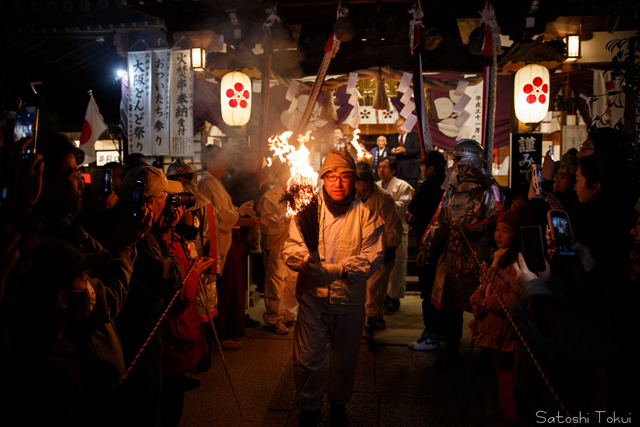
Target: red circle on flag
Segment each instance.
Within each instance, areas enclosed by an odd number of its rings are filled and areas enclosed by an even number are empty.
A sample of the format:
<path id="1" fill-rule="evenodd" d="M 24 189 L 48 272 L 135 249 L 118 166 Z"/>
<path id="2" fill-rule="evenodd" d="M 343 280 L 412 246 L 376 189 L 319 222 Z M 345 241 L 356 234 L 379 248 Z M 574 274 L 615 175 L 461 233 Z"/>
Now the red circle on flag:
<path id="1" fill-rule="evenodd" d="M 232 98 L 229 102 L 229 106 L 232 108 L 233 108 L 237 107 L 238 103 L 237 100 L 233 99 Z"/>
<path id="2" fill-rule="evenodd" d="M 526 84 L 523 88 L 523 92 L 526 94 L 528 94 L 532 92 L 533 90 L 533 86 L 530 84 Z"/>
<path id="3" fill-rule="evenodd" d="M 528 95 L 526 99 L 527 103 L 532 104 L 536 102 L 537 97 L 535 95 L 531 94 L 529 95 Z"/>
<path id="4" fill-rule="evenodd" d="M 237 82 L 239 83 L 235 83 L 234 87 L 237 92 L 241 92 L 244 88 L 242 84 L 243 83 Z"/>
<path id="5" fill-rule="evenodd" d="M 86 120 L 84 120 L 83 126 L 82 128 L 80 141 L 80 145 L 82 145 L 88 142 L 91 137 L 92 131 L 90 123 Z"/>

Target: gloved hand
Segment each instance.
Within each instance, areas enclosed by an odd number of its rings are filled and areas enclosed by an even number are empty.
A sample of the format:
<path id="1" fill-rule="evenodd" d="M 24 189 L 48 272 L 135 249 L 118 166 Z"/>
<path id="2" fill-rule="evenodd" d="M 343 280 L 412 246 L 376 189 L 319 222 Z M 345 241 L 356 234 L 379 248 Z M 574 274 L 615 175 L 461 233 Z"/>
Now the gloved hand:
<path id="1" fill-rule="evenodd" d="M 429 264 L 427 261 L 427 256 L 426 252 L 421 250 L 418 255 L 417 259 L 417 263 L 418 267 L 423 267 Z"/>
<path id="2" fill-rule="evenodd" d="M 392 262 L 396 260 L 396 247 L 390 247 L 386 249 L 385 250 L 383 262 L 388 263 Z"/>
<path id="3" fill-rule="evenodd" d="M 240 206 L 238 210 L 240 216 L 243 216 L 256 217 L 257 215 L 253 209 L 254 205 L 254 201 L 247 201 Z"/>
<path id="4" fill-rule="evenodd" d="M 341 278 L 344 270 L 343 266 L 339 264 L 323 264 L 319 266 L 310 261 L 309 255 L 306 255 L 304 259 L 304 264 L 314 281 L 318 287 L 326 287 L 337 280 Z"/>

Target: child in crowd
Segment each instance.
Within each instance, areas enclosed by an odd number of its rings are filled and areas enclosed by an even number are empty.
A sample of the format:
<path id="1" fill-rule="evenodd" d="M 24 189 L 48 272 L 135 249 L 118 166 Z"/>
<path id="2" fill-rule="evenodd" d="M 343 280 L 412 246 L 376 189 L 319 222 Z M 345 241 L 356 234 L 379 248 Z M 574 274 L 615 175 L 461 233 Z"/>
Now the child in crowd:
<path id="1" fill-rule="evenodd" d="M 469 323 L 471 330 L 470 337 L 477 345 L 491 349 L 493 358 L 494 366 L 498 378 L 499 400 L 498 411 L 487 418 L 485 422 L 496 422 L 502 420 L 505 425 L 512 423 L 516 417 L 516 407 L 513 391 L 513 375 L 514 349 L 516 337 L 512 337 L 508 331 L 508 321 L 504 312 L 502 302 L 505 307 L 509 307 L 512 301 L 520 297 L 521 287 L 518 283 L 516 273 L 513 267 L 520 249 L 520 227 L 523 221 L 525 205 L 515 210 L 506 211 L 499 219 L 494 236 L 498 248 L 493 252 L 493 261 L 485 270 L 482 275 L 481 284 L 471 297 L 472 311 L 476 318 Z"/>

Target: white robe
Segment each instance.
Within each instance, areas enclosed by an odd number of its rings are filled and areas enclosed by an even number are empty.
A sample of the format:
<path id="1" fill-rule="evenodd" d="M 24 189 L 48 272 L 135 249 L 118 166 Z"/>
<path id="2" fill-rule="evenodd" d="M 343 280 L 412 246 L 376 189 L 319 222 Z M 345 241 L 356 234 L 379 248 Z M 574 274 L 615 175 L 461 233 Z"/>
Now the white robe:
<path id="1" fill-rule="evenodd" d="M 409 205 L 414 195 L 415 191 L 409 183 L 394 176 L 389 182 L 385 188 L 384 184 L 381 180 L 375 183 L 391 195 L 395 202 L 397 211 L 403 226 L 403 232 L 401 241 L 396 250 L 396 261 L 391 273 L 387 290 L 387 294 L 390 298 L 399 299 L 405 297 L 406 287 L 408 249 L 408 236 L 409 226 L 406 221 L 405 216 Z"/>
<path id="2" fill-rule="evenodd" d="M 263 223 L 261 227 L 263 240 L 264 263 L 266 271 L 264 287 L 264 295 L 266 310 L 263 314 L 263 318 L 268 326 L 274 324 L 281 320 L 286 322 L 297 320 L 297 302 L 295 295 L 297 273 L 288 268 L 285 264 L 282 250 L 289 233 L 289 219 L 287 218 L 285 206 L 279 202 L 285 191 L 279 184 L 275 184 L 272 188 L 265 192 L 259 201 L 256 210 Z"/>
<path id="3" fill-rule="evenodd" d="M 403 227 L 397 212 L 395 202 L 391 196 L 378 186 L 374 186 L 371 194 L 364 203 L 380 216 L 385 223 L 383 227 L 383 243 L 385 250 L 389 247 L 397 247 L 401 242 L 403 234 Z M 366 316 L 374 318 L 383 318 L 383 305 L 391 273 L 396 262 L 394 261 L 388 263 L 384 263 L 367 281 Z"/>
<path id="4" fill-rule="evenodd" d="M 236 207 L 233 206 L 232 199 L 219 180 L 211 175 L 209 172 L 205 171 L 203 176 L 197 183 L 198 189 L 205 197 L 209 199 L 216 208 L 219 216 L 218 231 L 220 244 L 218 249 L 222 269 L 217 273 L 221 275 L 232 240 L 232 230 L 240 217 Z"/>

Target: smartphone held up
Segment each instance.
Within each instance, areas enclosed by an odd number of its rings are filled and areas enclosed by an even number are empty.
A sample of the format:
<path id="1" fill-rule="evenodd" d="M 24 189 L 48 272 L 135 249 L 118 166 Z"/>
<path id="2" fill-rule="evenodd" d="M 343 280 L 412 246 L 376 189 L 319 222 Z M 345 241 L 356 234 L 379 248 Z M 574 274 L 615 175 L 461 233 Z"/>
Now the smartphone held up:
<path id="1" fill-rule="evenodd" d="M 23 150 L 23 156 L 27 156 L 36 152 L 36 146 L 38 125 L 39 113 L 39 108 L 32 106 L 24 107 L 18 110 L 16 116 L 16 120 L 14 128 L 14 144 L 25 138 L 31 138 L 32 140 L 30 144 Z"/>
<path id="2" fill-rule="evenodd" d="M 558 254 L 562 256 L 575 256 L 576 253 L 568 247 L 574 242 L 571 226 L 568 215 L 565 211 L 552 209 L 547 213 L 548 221 L 551 232 L 552 238 L 558 250 Z"/>

